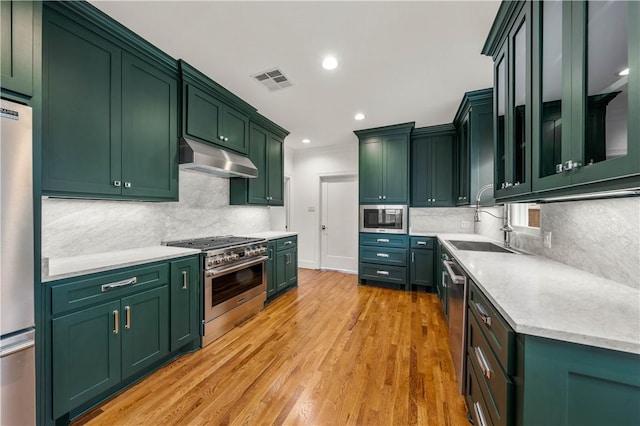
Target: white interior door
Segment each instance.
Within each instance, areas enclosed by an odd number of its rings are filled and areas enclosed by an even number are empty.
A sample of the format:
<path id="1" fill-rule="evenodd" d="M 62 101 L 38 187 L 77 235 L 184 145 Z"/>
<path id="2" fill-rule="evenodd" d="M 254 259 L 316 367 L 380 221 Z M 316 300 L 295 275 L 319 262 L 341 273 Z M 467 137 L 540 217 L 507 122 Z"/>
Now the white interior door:
<path id="1" fill-rule="evenodd" d="M 358 239 L 358 188 L 356 176 L 340 176 L 338 177 L 324 177 L 321 181 L 321 261 L 320 265 L 321 269 L 338 270 L 357 273 Z"/>

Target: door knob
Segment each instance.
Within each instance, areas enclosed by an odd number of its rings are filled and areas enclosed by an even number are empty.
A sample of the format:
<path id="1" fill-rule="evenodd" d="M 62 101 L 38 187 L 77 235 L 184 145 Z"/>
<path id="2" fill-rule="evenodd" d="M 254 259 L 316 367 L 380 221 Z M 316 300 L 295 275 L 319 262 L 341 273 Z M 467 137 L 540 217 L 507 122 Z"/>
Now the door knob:
<path id="1" fill-rule="evenodd" d="M 326 230 L 326 225 L 322 225 L 321 228 L 322 230 Z"/>

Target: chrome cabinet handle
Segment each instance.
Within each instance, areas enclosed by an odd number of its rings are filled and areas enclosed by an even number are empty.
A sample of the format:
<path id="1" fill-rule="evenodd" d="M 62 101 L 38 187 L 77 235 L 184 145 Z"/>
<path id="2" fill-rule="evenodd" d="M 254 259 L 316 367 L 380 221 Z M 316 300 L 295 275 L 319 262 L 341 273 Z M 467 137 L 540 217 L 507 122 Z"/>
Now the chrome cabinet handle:
<path id="1" fill-rule="evenodd" d="M 482 409 L 479 403 L 480 402 L 475 402 L 473 406 L 477 419 L 478 417 L 479 426 L 487 426 L 487 424 L 483 414 Z"/>
<path id="2" fill-rule="evenodd" d="M 282 244 L 284 245 L 290 245 L 294 243 L 291 241 L 287 241 Z"/>
<path id="3" fill-rule="evenodd" d="M 229 140 L 229 138 L 228 137 L 224 137 L 224 140 L 225 142 Z"/>
<path id="4" fill-rule="evenodd" d="M 269 255 L 268 260 L 273 260 L 273 250 L 271 249 L 269 249 Z"/>
<path id="5" fill-rule="evenodd" d="M 220 135 L 219 138 L 220 140 L 224 140 L 224 136 L 222 135 Z"/>
<path id="6" fill-rule="evenodd" d="M 183 284 L 182 287 L 183 290 L 187 290 L 188 288 L 188 275 L 186 271 L 182 271 Z"/>
<path id="7" fill-rule="evenodd" d="M 482 320 L 484 324 L 490 326 L 492 325 L 492 321 L 491 317 L 484 308 L 484 307 L 477 302 L 474 302 L 476 308 L 480 314 Z"/>
<path id="8" fill-rule="evenodd" d="M 131 310 L 130 306 L 125 306 L 125 329 L 130 329 L 131 327 Z"/>
<path id="9" fill-rule="evenodd" d="M 383 243 L 388 243 L 390 242 L 389 239 L 378 239 L 375 241 Z"/>
<path id="10" fill-rule="evenodd" d="M 492 374 L 492 370 L 490 365 L 487 360 L 482 350 L 478 345 L 474 349 L 475 355 L 478 362 L 483 375 L 488 379 L 490 379 Z"/>
<path id="11" fill-rule="evenodd" d="M 382 270 L 378 270 L 377 269 L 376 274 L 381 275 L 383 275 L 388 276 L 390 272 Z"/>
<path id="12" fill-rule="evenodd" d="M 425 241 L 418 241 L 417 244 L 420 245 L 425 245 L 428 243 Z"/>
<path id="13" fill-rule="evenodd" d="M 377 253 L 376 255 L 377 257 L 388 258 L 389 256 L 389 254 L 383 253 Z"/>
<path id="14" fill-rule="evenodd" d="M 113 182 L 113 186 L 116 187 L 121 187 L 121 182 L 120 180 L 116 180 L 114 181 Z"/>
<path id="15" fill-rule="evenodd" d="M 381 194 L 380 196 L 378 196 L 379 199 L 383 199 L 382 198 Z"/>
<path id="16" fill-rule="evenodd" d="M 386 199 L 386 195 L 382 197 L 382 199 Z"/>
<path id="17" fill-rule="evenodd" d="M 134 277 L 133 278 L 125 280 L 115 282 L 102 285 L 101 287 L 101 291 L 104 292 L 121 287 L 130 285 L 135 284 L 137 283 L 137 279 L 138 278 Z"/>
<path id="18" fill-rule="evenodd" d="M 414 263 L 415 263 L 415 252 L 412 252 L 411 255 L 411 262 Z"/>
<path id="19" fill-rule="evenodd" d="M 113 334 L 117 335 L 119 332 L 119 314 L 118 310 L 114 310 L 113 313 L 114 321 L 114 325 Z"/>
<path id="20" fill-rule="evenodd" d="M 129 182 L 125 182 L 124 185 L 125 188 L 131 188 L 132 186 L 133 185 Z"/>

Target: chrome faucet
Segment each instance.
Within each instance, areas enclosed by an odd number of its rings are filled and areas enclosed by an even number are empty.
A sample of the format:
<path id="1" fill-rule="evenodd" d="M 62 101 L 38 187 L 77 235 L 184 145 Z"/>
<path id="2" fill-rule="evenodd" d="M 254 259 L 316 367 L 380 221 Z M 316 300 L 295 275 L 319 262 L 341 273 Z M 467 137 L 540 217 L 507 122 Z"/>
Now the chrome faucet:
<path id="1" fill-rule="evenodd" d="M 476 204 L 474 216 L 474 222 L 480 222 L 480 216 L 479 218 L 480 208 L 480 203 L 481 197 L 483 192 L 491 188 L 493 188 L 493 184 L 488 184 L 481 188 L 478 192 L 476 196 Z"/>
<path id="2" fill-rule="evenodd" d="M 511 234 L 513 230 L 510 223 L 510 206 L 509 202 L 504 204 L 503 220 L 503 224 L 500 230 L 503 231 L 504 237 L 504 248 L 510 248 L 511 244 Z"/>

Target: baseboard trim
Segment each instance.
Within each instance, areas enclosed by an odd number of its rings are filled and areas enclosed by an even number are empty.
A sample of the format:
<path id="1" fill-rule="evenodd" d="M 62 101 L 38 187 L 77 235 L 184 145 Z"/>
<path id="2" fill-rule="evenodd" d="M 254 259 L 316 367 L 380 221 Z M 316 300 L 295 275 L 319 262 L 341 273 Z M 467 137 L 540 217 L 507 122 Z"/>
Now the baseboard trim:
<path id="1" fill-rule="evenodd" d="M 355 270 L 345 269 L 331 268 L 327 268 L 321 267 L 320 270 L 323 271 L 334 271 L 348 274 L 352 274 L 357 275 L 359 271 Z"/>

